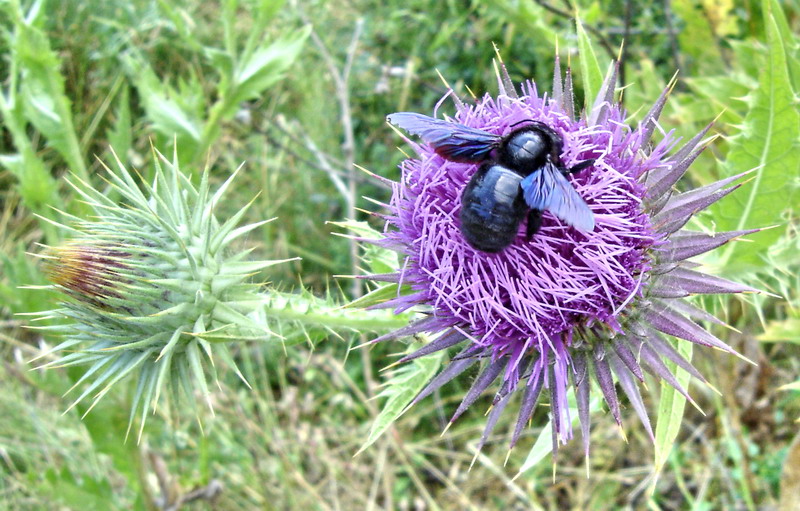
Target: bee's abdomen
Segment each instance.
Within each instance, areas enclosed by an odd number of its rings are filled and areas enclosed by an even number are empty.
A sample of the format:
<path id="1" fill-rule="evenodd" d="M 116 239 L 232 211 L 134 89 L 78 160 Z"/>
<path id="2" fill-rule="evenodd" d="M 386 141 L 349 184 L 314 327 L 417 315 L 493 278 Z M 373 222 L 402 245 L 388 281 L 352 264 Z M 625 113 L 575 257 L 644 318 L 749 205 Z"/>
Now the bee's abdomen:
<path id="1" fill-rule="evenodd" d="M 527 211 L 520 189 L 521 175 L 496 163 L 489 163 L 481 166 L 467 185 L 462 195 L 462 203 L 460 215 L 461 230 L 467 240 L 474 248 L 487 252 L 499 252 L 513 242 L 516 237 L 519 225 Z"/>

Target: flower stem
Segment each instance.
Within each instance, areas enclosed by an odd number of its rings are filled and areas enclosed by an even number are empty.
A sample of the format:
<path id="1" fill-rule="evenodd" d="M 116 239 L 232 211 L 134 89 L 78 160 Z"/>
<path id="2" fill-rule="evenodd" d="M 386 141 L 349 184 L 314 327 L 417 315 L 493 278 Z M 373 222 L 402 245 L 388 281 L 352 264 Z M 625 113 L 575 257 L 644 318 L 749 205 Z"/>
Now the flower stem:
<path id="1" fill-rule="evenodd" d="M 278 320 L 297 322 L 307 326 L 325 327 L 335 329 L 348 329 L 360 332 L 389 330 L 399 328 L 408 324 L 413 315 L 409 314 L 396 315 L 389 311 L 382 310 L 376 311 L 353 308 L 349 309 L 309 295 L 294 295 L 272 291 L 266 298 L 265 312 L 268 318 Z"/>

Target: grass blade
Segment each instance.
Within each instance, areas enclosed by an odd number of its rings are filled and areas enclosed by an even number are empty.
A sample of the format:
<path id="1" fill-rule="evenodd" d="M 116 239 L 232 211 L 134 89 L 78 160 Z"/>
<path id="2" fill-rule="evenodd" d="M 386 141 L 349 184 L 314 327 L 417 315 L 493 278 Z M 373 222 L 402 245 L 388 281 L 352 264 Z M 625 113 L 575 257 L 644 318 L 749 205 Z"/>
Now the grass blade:
<path id="1" fill-rule="evenodd" d="M 662 381 L 661 390 L 655 435 L 655 457 L 654 466 L 656 475 L 663 469 L 681 426 L 686 400 L 680 392 L 670 385 Z M 677 367 L 673 362 L 666 360 L 664 362 L 669 370 L 675 375 L 682 388 L 687 388 L 691 376 L 685 371 Z M 690 342 L 673 342 L 673 346 L 687 361 L 691 361 L 693 346 Z"/>

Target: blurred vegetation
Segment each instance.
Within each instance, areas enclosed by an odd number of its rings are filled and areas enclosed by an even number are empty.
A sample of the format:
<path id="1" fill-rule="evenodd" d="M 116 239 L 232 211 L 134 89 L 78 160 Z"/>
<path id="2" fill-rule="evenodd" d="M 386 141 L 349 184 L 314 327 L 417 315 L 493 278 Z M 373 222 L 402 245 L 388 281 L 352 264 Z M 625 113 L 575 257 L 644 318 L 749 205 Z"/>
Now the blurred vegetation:
<path id="1" fill-rule="evenodd" d="M 772 509 L 800 494 L 797 422 L 800 412 L 800 298 L 797 227 L 800 148 L 797 94 L 800 89 L 800 5 L 795 1 L 597 1 L 465 0 L 387 2 L 298 0 L 52 1 L 0 1 L 0 93 L 0 351 L 0 507 L 11 509 L 639 509 Z M 287 351 L 243 344 L 236 355 L 252 391 L 228 371 L 212 394 L 216 415 L 203 417 L 202 428 L 187 414 L 162 412 L 147 424 L 142 443 L 123 442 L 133 386 L 113 392 L 84 419 L 82 405 L 61 416 L 68 403 L 59 396 L 81 376 L 81 368 L 30 372 L 27 362 L 55 341 L 23 329 L 24 313 L 52 308 L 58 297 L 18 287 L 45 283 L 37 264 L 26 252 L 39 252 L 38 243 L 56 244 L 64 233 L 38 217 L 61 222 L 64 214 L 83 214 L 85 208 L 64 182 L 69 172 L 102 186 L 98 160 L 109 160 L 111 145 L 125 163 L 147 173 L 153 144 L 167 155 L 176 142 L 183 166 L 199 170 L 208 165 L 219 183 L 244 161 L 246 170 L 219 216 L 234 212 L 259 193 L 244 222 L 279 217 L 243 242 L 265 260 L 302 256 L 302 261 L 272 267 L 262 276 L 284 290 L 309 289 L 321 295 L 340 286 L 352 297 L 363 290 L 332 276 L 357 273 L 353 242 L 330 234 L 342 229 L 325 222 L 354 217 L 381 225 L 355 208 L 374 209 L 362 196 L 386 201 L 389 192 L 353 169 L 353 162 L 388 178 L 398 178 L 399 139 L 384 123 L 385 114 L 402 110 L 429 112 L 445 91 L 439 72 L 463 98 L 497 90 L 492 60 L 496 43 L 514 81 L 534 80 L 542 92 L 550 89 L 555 53 L 580 70 L 574 12 L 580 18 L 601 68 L 621 53 L 625 106 L 638 120 L 679 68 L 679 80 L 660 122 L 664 128 L 690 137 L 716 119 L 712 132 L 720 135 L 691 168 L 686 187 L 756 168 L 751 183 L 693 222 L 698 230 L 777 226 L 701 261 L 721 273 L 772 293 L 730 300 L 710 299 L 703 305 L 739 330 L 714 332 L 759 366 L 710 350 L 695 350 L 695 362 L 721 394 L 693 385 L 692 393 L 707 415 L 690 408 L 682 416 L 676 442 L 657 481 L 653 479 L 653 446 L 631 412 L 626 416 L 627 445 L 610 417 L 596 412 L 592 430 L 591 478 L 586 478 L 579 441 L 561 450 L 555 481 L 549 463 L 538 463 L 513 480 L 546 422 L 546 410 L 537 411 L 532 428 L 504 463 L 513 415 L 504 416 L 471 471 L 467 471 L 485 420 L 476 405 L 440 438 L 445 421 L 467 387 L 467 381 L 448 386 L 400 418 L 381 438 L 354 459 L 383 403 L 372 399 L 389 376 L 379 374 L 399 345 L 349 352 L 358 339 L 336 339 Z M 644 398 L 657 423 L 658 397 L 657 384 Z"/>

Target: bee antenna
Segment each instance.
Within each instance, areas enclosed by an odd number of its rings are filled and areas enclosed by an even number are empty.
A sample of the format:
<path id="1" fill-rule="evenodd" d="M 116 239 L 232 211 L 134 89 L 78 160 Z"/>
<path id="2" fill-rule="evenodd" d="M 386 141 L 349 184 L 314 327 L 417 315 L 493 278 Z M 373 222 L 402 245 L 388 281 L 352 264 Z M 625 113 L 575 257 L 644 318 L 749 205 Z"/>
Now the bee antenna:
<path id="1" fill-rule="evenodd" d="M 523 119 L 523 120 L 516 122 L 510 125 L 510 127 L 514 127 L 520 124 L 528 122 L 536 123 L 537 122 L 532 119 Z"/>

